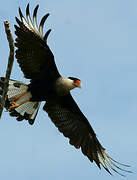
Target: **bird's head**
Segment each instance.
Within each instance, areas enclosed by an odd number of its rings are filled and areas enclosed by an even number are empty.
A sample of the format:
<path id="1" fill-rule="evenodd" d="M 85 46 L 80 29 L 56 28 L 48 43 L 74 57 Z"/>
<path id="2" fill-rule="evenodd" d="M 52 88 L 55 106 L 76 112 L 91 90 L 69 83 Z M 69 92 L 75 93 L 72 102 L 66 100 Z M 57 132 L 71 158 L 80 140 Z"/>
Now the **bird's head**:
<path id="1" fill-rule="evenodd" d="M 67 77 L 74 82 L 73 83 L 72 85 L 74 86 L 74 89 L 76 87 L 81 88 L 82 86 L 81 80 L 77 78 L 71 77 Z"/>

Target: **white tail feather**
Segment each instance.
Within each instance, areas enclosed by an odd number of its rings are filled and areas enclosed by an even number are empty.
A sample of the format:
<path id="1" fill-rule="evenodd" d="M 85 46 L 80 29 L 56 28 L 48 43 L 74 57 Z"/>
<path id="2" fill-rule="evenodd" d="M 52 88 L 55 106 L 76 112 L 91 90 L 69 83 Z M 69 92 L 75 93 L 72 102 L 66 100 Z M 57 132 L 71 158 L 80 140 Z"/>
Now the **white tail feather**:
<path id="1" fill-rule="evenodd" d="M 39 108 L 40 104 L 40 102 L 29 102 L 25 103 L 20 106 L 16 108 L 16 110 L 20 115 L 24 116 L 25 113 L 28 113 L 26 114 L 31 115 L 29 117 L 30 119 L 34 119 L 35 116 Z M 37 105 L 37 109 L 36 107 Z"/>
<path id="2" fill-rule="evenodd" d="M 18 99 L 15 101 L 17 104 L 27 101 L 25 100 L 29 100 L 32 96 L 30 92 L 26 90 L 28 90 L 28 84 L 26 83 L 21 82 L 12 80 L 10 80 L 9 83 L 8 91 L 7 93 L 8 99 L 11 103 L 12 105 L 12 100 L 13 102 L 16 97 Z M 24 116 L 26 114 L 28 115 L 29 119 L 33 120 L 37 114 L 40 104 L 40 102 L 27 102 L 14 109 L 17 112 L 22 116 Z"/>

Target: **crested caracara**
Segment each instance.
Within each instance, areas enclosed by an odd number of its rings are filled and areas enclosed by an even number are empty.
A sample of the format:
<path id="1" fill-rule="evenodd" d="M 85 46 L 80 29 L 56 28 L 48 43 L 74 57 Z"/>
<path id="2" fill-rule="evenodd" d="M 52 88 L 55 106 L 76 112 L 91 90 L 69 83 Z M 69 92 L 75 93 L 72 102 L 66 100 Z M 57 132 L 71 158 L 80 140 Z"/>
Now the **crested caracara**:
<path id="1" fill-rule="evenodd" d="M 62 134 L 69 139 L 70 144 L 76 148 L 80 148 L 82 152 L 91 162 L 95 162 L 99 168 L 103 166 L 107 172 L 111 174 L 110 169 L 122 175 L 118 170 L 130 172 L 119 167 L 120 165 L 127 166 L 116 161 L 109 156 L 106 152 L 104 148 L 100 143 L 94 131 L 89 122 L 79 108 L 72 96 L 70 91 L 75 88 L 81 88 L 81 83 L 80 79 L 73 77 L 64 78 L 64 77 L 60 75 L 55 63 L 54 56 L 47 44 L 47 39 L 49 34 L 51 30 L 50 29 L 43 35 L 43 26 L 49 14 L 46 14 L 42 19 L 39 26 L 37 24 L 37 11 L 39 6 L 37 5 L 33 13 L 33 18 L 30 17 L 29 6 L 28 3 L 26 10 L 26 18 L 24 17 L 20 8 L 19 7 L 19 11 L 20 19 L 16 18 L 17 25 L 15 25 L 16 42 L 15 41 L 16 51 L 16 58 L 19 65 L 23 73 L 25 78 L 30 79 L 30 83 L 25 83 L 18 81 L 14 80 L 10 80 L 8 89 L 6 102 L 5 107 L 9 112 L 11 116 L 16 116 L 17 121 L 28 120 L 29 124 L 33 124 L 40 106 L 41 100 L 46 102 L 43 108 L 43 110 L 47 112 L 51 120 Z M 1 89 L 3 88 L 4 78 L 0 78 L 0 85 Z M 2 95 L 2 90 L 0 92 Z"/>

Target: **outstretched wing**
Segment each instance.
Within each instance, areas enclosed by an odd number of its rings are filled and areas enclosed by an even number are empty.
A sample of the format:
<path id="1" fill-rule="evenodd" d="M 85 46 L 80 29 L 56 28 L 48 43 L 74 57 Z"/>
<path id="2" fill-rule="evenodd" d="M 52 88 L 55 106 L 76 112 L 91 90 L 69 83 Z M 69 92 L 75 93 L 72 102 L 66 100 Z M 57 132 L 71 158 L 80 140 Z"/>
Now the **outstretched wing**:
<path id="1" fill-rule="evenodd" d="M 63 97 L 60 97 L 55 100 L 51 100 L 47 101 L 43 108 L 48 114 L 52 121 L 59 130 L 60 132 L 64 134 L 64 136 L 69 138 L 71 140 L 69 141 L 71 145 L 75 146 L 75 148 L 81 148 L 83 154 L 88 157 L 88 158 L 91 162 L 95 161 L 98 167 L 100 168 L 100 164 L 111 174 L 109 170 L 109 168 L 122 175 L 122 174 L 115 169 L 119 169 L 125 171 L 116 165 L 116 163 L 121 164 L 114 160 L 106 153 L 104 148 L 102 146 L 98 140 L 94 131 L 86 118 L 80 110 L 70 94 Z"/>
<path id="2" fill-rule="evenodd" d="M 26 78 L 35 80 L 38 79 L 42 79 L 43 77 L 48 78 L 51 80 L 53 80 L 57 79 L 60 75 L 58 71 L 55 63 L 53 54 L 52 53 L 47 44 L 47 38 L 51 30 L 48 30 L 44 36 L 43 33 L 43 27 L 44 23 L 49 15 L 50 14 L 46 14 L 42 19 L 39 26 L 39 28 L 37 24 L 37 11 L 39 6 L 37 5 L 33 13 L 33 22 L 30 16 L 29 8 L 29 4 L 28 3 L 26 10 L 26 20 L 22 13 L 20 8 L 19 7 L 20 21 L 16 16 L 16 20 L 19 26 L 15 25 L 15 33 L 17 37 L 16 39 L 16 43 L 15 44 L 17 48 L 16 53 L 16 57 L 19 64 Z"/>

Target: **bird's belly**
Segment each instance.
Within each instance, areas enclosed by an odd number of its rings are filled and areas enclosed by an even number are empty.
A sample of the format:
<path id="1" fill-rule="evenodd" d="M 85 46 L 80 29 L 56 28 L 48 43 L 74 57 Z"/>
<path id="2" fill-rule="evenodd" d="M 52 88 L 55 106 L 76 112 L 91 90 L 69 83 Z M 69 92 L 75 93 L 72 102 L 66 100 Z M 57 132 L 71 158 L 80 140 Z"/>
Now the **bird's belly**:
<path id="1" fill-rule="evenodd" d="M 56 95 L 54 88 L 54 85 L 50 83 L 48 83 L 44 81 L 35 81 L 31 83 L 30 82 L 29 89 L 27 89 L 31 92 L 32 96 L 33 97 L 29 100 L 34 101 L 45 101 L 50 98 L 54 98 Z"/>

